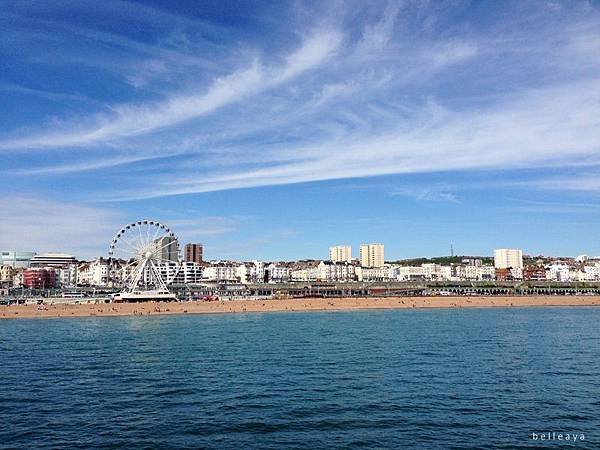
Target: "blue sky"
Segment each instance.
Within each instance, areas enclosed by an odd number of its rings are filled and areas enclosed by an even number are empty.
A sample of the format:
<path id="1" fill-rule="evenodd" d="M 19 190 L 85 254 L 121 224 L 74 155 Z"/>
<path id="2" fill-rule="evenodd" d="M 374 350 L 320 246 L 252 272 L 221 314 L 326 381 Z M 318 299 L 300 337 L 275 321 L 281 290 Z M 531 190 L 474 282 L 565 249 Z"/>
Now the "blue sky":
<path id="1" fill-rule="evenodd" d="M 600 255 L 600 5 L 596 2 L 426 2 L 258 2 L 62 1 L 0 1 L 0 175 L 2 179 L 0 249 L 72 252 L 83 259 L 104 254 L 110 238 L 122 224 L 145 217 L 169 223 L 183 242 L 204 242 L 207 258 L 268 259 L 325 258 L 330 244 L 358 245 L 363 242 L 385 242 L 387 259 L 449 254 L 450 241 L 458 254 L 490 255 L 494 247 L 521 247 L 527 254 Z"/>

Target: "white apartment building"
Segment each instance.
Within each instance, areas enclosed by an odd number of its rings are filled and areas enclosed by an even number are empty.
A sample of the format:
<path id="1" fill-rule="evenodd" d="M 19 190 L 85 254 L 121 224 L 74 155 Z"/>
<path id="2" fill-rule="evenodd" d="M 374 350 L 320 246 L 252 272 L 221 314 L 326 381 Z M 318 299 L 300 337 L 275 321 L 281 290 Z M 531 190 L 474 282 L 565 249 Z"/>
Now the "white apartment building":
<path id="1" fill-rule="evenodd" d="M 562 282 L 566 282 L 571 281 L 571 267 L 565 264 L 556 263 L 558 264 L 553 264 L 548 267 L 546 271 L 546 278 L 550 280 Z"/>
<path id="2" fill-rule="evenodd" d="M 360 247 L 360 263 L 362 267 L 373 268 L 380 268 L 384 266 L 384 244 L 374 243 L 372 244 L 362 244 Z"/>
<path id="3" fill-rule="evenodd" d="M 390 266 L 374 267 L 361 267 L 356 267 L 356 272 L 358 281 L 363 281 L 367 282 L 372 281 L 388 281 L 394 277 L 394 268 Z"/>
<path id="4" fill-rule="evenodd" d="M 316 261 L 306 264 L 305 266 L 291 271 L 291 281 L 299 281 L 342 282 L 357 281 L 361 268 L 346 262 Z"/>
<path id="5" fill-rule="evenodd" d="M 523 267 L 518 267 L 510 269 L 510 271 L 511 275 L 514 280 L 522 280 L 524 276 L 524 271 Z"/>
<path id="6" fill-rule="evenodd" d="M 425 263 L 421 265 L 425 278 L 425 279 L 433 281 L 446 281 L 451 279 L 452 275 L 452 266 L 443 266 L 438 264 L 432 263 Z"/>
<path id="7" fill-rule="evenodd" d="M 600 263 L 597 263 L 597 264 L 584 267 L 585 279 L 580 281 L 600 281 Z"/>
<path id="8" fill-rule="evenodd" d="M 8 283 L 8 282 L 12 283 L 13 278 L 16 272 L 16 270 L 12 267 L 8 265 L 1 265 L 0 268 L 0 282 L 4 283 Z"/>
<path id="9" fill-rule="evenodd" d="M 242 264 L 238 266 L 237 271 L 237 278 L 243 283 L 263 283 L 265 275 L 265 265 L 263 261 L 253 260 L 253 261 Z"/>
<path id="10" fill-rule="evenodd" d="M 293 269 L 291 273 L 291 281 L 317 281 L 320 277 L 320 273 L 319 266 L 320 262 L 313 261 L 305 264 L 301 268 Z"/>
<path id="11" fill-rule="evenodd" d="M 13 280 L 13 287 L 21 287 L 23 284 L 23 270 L 18 270 L 14 273 Z"/>
<path id="12" fill-rule="evenodd" d="M 321 261 L 318 266 L 319 273 L 318 277 L 321 281 L 334 282 L 340 282 L 355 281 L 357 277 L 356 272 L 356 266 L 347 262 L 341 262 Z"/>
<path id="13" fill-rule="evenodd" d="M 82 285 L 106 287 L 116 287 L 120 286 L 123 278 L 122 262 L 118 260 L 110 258 L 98 258 L 93 261 L 82 263 L 77 267 L 75 276 L 77 281 L 77 285 Z"/>
<path id="14" fill-rule="evenodd" d="M 195 262 L 188 261 L 182 262 L 180 266 L 175 262 L 162 263 L 158 266 L 163 279 L 173 284 L 198 284 L 202 283 L 203 273 L 203 267 Z"/>
<path id="15" fill-rule="evenodd" d="M 266 270 L 268 271 L 269 275 L 269 281 L 274 283 L 283 282 L 287 282 L 291 280 L 292 276 L 292 269 L 288 265 L 272 263 L 267 266 Z"/>
<path id="16" fill-rule="evenodd" d="M 336 245 L 338 246 L 333 246 L 329 248 L 329 260 L 333 262 L 351 262 L 352 258 L 351 247 L 346 245 Z"/>
<path id="17" fill-rule="evenodd" d="M 73 287 L 77 285 L 77 270 L 78 266 L 75 264 L 71 264 L 66 266 L 60 267 L 55 270 L 58 285 L 62 287 Z"/>
<path id="18" fill-rule="evenodd" d="M 223 261 L 218 261 L 214 262 L 211 262 L 211 264 L 203 269 L 203 279 L 209 281 L 232 281 L 236 282 L 239 281 L 238 276 L 238 270 L 239 264 L 231 262 Z"/>
<path id="19" fill-rule="evenodd" d="M 476 281 L 480 281 L 495 280 L 495 267 L 491 266 L 460 266 L 457 270 L 457 277 L 463 279 Z"/>
<path id="20" fill-rule="evenodd" d="M 523 257 L 522 250 L 518 249 L 494 249 L 494 265 L 496 269 L 523 268 Z"/>

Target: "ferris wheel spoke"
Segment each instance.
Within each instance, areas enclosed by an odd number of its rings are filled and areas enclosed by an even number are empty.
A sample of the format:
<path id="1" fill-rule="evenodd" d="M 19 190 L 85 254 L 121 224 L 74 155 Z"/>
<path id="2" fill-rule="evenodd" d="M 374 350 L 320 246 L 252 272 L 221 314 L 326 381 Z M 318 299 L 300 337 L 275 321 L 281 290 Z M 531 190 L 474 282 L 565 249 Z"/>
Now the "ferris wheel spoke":
<path id="1" fill-rule="evenodd" d="M 124 256 L 129 256 L 129 259 L 135 259 L 137 256 L 137 252 L 132 249 L 126 248 L 125 248 L 121 250 L 121 252 L 123 255 Z"/>
<path id="2" fill-rule="evenodd" d="M 121 241 L 126 245 L 133 250 L 134 254 L 138 252 L 140 247 L 136 247 L 131 243 L 136 239 L 127 240 L 129 239 L 122 238 Z"/>
<path id="3" fill-rule="evenodd" d="M 158 243 L 159 243 L 164 239 L 170 236 L 171 235 L 167 232 L 166 232 L 159 237 L 153 240 L 153 242 Z"/>
<path id="4" fill-rule="evenodd" d="M 153 242 L 156 241 L 158 235 L 161 229 L 161 226 L 156 226 L 156 231 L 155 229 L 154 235 L 152 239 Z"/>
<path id="5" fill-rule="evenodd" d="M 161 247 L 156 250 L 157 252 L 163 250 L 163 249 L 172 245 L 177 245 L 177 241 L 174 239 L 161 246 Z M 165 237 L 170 237 L 168 234 L 167 236 L 162 236 L 164 237 L 160 239 L 162 239 Z"/>
<path id="6" fill-rule="evenodd" d="M 136 260 L 135 260 L 131 262 L 122 267 L 121 270 L 125 270 L 133 266 L 139 262 Z"/>

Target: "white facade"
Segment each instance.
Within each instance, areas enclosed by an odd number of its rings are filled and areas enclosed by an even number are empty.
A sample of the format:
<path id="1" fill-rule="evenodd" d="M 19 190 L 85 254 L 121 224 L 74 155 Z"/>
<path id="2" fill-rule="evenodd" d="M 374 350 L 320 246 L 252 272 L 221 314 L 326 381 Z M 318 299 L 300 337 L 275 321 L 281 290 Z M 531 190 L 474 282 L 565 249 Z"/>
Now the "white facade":
<path id="1" fill-rule="evenodd" d="M 451 279 L 452 275 L 452 270 L 451 266 L 443 266 L 438 264 L 432 263 L 426 263 L 421 266 L 423 269 L 425 279 L 435 281 L 446 281 Z"/>
<path id="2" fill-rule="evenodd" d="M 210 281 L 239 281 L 238 276 L 238 270 L 239 264 L 235 263 L 227 262 L 215 262 L 203 269 L 203 279 Z"/>
<path id="3" fill-rule="evenodd" d="M 77 264 L 72 264 L 55 269 L 57 280 L 58 285 L 62 287 L 73 287 L 77 285 Z"/>
<path id="4" fill-rule="evenodd" d="M 381 267 L 356 267 L 356 273 L 358 281 L 387 281 L 395 279 L 395 267 L 391 266 L 385 266 Z"/>
<path id="5" fill-rule="evenodd" d="M 114 287 L 121 286 L 122 277 L 123 275 L 121 261 L 114 259 L 99 258 L 90 262 L 80 264 L 77 268 L 76 275 L 77 285 L 84 285 L 104 287 Z"/>
<path id="6" fill-rule="evenodd" d="M 340 282 L 355 281 L 357 277 L 356 274 L 356 267 L 348 262 L 330 262 L 321 261 L 318 266 L 319 276 L 318 274 L 318 279 L 322 281 L 333 282 Z"/>
<path id="7" fill-rule="evenodd" d="M 552 264 L 547 268 L 546 273 L 546 278 L 555 281 L 564 282 L 571 281 L 571 269 L 568 265 L 564 264 Z"/>
<path id="8" fill-rule="evenodd" d="M 292 276 L 292 270 L 290 266 L 271 263 L 266 269 L 269 274 L 269 281 L 274 283 L 281 282 L 287 282 L 291 280 Z"/>
<path id="9" fill-rule="evenodd" d="M 16 271 L 12 266 L 6 265 L 1 265 L 0 268 L 0 282 L 5 283 L 12 283 L 13 278 L 16 272 Z"/>
<path id="10" fill-rule="evenodd" d="M 291 271 L 291 277 L 292 281 L 317 281 L 320 276 L 319 263 L 311 263 L 302 268 L 296 269 Z"/>
<path id="11" fill-rule="evenodd" d="M 491 266 L 463 266 L 462 269 L 462 275 L 457 273 L 458 277 L 468 280 L 480 281 L 491 280 L 495 280 L 495 267 Z"/>
<path id="12" fill-rule="evenodd" d="M 600 281 L 600 264 L 596 264 L 592 266 L 585 266 L 584 269 L 585 276 L 585 280 L 581 280 L 584 281 Z"/>
<path id="13" fill-rule="evenodd" d="M 352 259 L 351 248 L 350 246 L 342 245 L 334 246 L 329 248 L 329 260 L 333 262 L 351 262 Z"/>
<path id="14" fill-rule="evenodd" d="M 237 269 L 237 278 L 243 283 L 263 283 L 265 275 L 265 265 L 263 261 L 253 260 L 253 261 L 239 265 Z"/>
<path id="15" fill-rule="evenodd" d="M 494 265 L 496 269 L 523 268 L 523 259 L 522 250 L 518 249 L 494 249 Z"/>
<path id="16" fill-rule="evenodd" d="M 379 268 L 384 266 L 384 244 L 372 243 L 374 244 L 362 244 L 360 247 L 360 263 L 362 267 L 373 268 Z"/>
<path id="17" fill-rule="evenodd" d="M 167 263 L 163 263 L 158 266 L 162 277 L 166 281 L 168 281 L 172 284 L 199 284 L 202 282 L 203 274 L 203 267 L 195 262 L 182 262 L 179 268 L 176 262 L 169 262 Z"/>
<path id="18" fill-rule="evenodd" d="M 356 269 L 357 277 L 358 281 L 388 281 L 394 277 L 394 268 L 390 266 L 384 266 L 382 267 L 357 267 Z"/>
<path id="19" fill-rule="evenodd" d="M 425 279 L 425 272 L 422 266 L 399 266 L 394 269 L 395 274 L 394 278 L 399 281 L 416 281 Z"/>

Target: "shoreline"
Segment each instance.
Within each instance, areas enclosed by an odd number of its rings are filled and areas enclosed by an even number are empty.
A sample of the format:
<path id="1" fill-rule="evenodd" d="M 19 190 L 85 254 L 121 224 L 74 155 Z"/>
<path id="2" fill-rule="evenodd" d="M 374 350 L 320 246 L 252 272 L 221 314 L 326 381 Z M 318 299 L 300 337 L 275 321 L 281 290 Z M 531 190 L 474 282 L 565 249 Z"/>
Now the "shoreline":
<path id="1" fill-rule="evenodd" d="M 266 312 L 342 311 L 378 309 L 473 308 L 487 308 L 583 306 L 600 306 L 600 296 L 532 296 L 518 297 L 502 296 L 436 297 L 358 297 L 336 298 L 307 298 L 216 301 L 121 303 L 85 303 L 81 304 L 65 303 L 34 305 L 0 305 L 0 319 L 77 317 L 102 317 L 201 314 Z"/>

